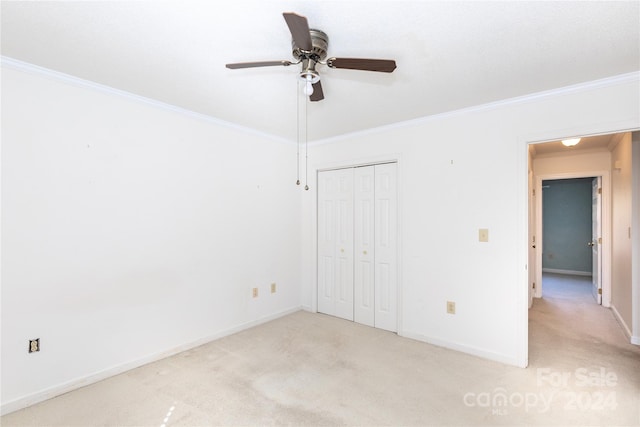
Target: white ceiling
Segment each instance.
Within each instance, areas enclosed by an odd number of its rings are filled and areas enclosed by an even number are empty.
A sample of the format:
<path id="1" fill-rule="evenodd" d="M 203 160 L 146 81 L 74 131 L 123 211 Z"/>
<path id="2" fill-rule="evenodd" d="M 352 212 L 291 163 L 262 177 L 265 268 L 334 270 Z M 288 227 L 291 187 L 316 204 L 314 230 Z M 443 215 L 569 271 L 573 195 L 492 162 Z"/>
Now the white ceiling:
<path id="1" fill-rule="evenodd" d="M 290 140 L 296 140 L 297 66 L 233 70 L 226 69 L 224 63 L 260 60 L 291 60 L 290 35 L 281 13 L 290 10 L 306 16 L 311 27 L 325 31 L 330 37 L 329 56 L 396 59 L 398 67 L 393 74 L 319 68 L 326 100 L 308 104 L 309 141 L 318 140 L 495 101 L 640 70 L 640 1 L 606 2 L 550 1 L 461 2 L 401 1 L 209 1 L 173 0 L 152 1 L 1 2 L 2 55 L 140 95 Z"/>

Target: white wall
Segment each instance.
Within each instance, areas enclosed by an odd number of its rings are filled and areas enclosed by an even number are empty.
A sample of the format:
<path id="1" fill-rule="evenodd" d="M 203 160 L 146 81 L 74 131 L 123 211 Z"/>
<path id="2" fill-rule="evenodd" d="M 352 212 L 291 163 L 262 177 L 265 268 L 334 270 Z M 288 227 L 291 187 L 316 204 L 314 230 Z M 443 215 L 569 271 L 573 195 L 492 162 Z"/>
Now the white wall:
<path id="1" fill-rule="evenodd" d="M 163 109 L 97 90 L 2 66 L 2 409 L 4 413 L 122 370 L 300 307 L 300 189 L 295 186 L 295 146 L 234 128 Z M 27 344 L 30 338 L 40 338 L 42 351 L 28 355 Z M 260 297 L 250 298 L 250 288 L 260 287 Z M 269 283 L 277 282 L 277 294 L 268 293 Z"/>
<path id="2" fill-rule="evenodd" d="M 313 146 L 310 155 L 315 169 L 382 159 L 398 159 L 399 170 L 401 269 L 401 301 L 400 334 L 520 366 L 527 365 L 527 227 L 527 142 L 550 140 L 569 135 L 607 132 L 640 126 L 639 82 L 636 74 L 632 80 L 614 81 L 609 85 L 594 85 L 514 102 L 416 121 Z M 303 288 L 302 301 L 306 309 L 315 310 L 315 184 L 304 197 L 304 218 L 311 223 L 304 230 Z M 489 228 L 489 243 L 478 243 L 478 228 Z M 446 300 L 456 301 L 456 315 L 446 314 Z"/>
<path id="3" fill-rule="evenodd" d="M 624 133 L 612 152 L 611 164 L 612 168 L 612 291 L 611 306 L 629 336 L 631 335 L 632 315 L 632 255 L 631 232 L 632 200 L 632 148 L 631 133 Z"/>

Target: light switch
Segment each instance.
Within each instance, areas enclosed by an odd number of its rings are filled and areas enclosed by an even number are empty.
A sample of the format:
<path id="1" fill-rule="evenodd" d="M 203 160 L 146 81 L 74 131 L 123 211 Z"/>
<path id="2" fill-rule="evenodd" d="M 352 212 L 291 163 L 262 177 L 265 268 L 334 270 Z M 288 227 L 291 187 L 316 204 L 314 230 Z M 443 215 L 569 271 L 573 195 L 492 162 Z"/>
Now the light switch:
<path id="1" fill-rule="evenodd" d="M 489 230 L 487 229 L 479 229 L 479 242 L 488 242 L 489 240 Z"/>
<path id="2" fill-rule="evenodd" d="M 448 300 L 446 305 L 447 309 L 447 313 L 450 314 L 455 314 L 455 302 L 449 301 Z"/>

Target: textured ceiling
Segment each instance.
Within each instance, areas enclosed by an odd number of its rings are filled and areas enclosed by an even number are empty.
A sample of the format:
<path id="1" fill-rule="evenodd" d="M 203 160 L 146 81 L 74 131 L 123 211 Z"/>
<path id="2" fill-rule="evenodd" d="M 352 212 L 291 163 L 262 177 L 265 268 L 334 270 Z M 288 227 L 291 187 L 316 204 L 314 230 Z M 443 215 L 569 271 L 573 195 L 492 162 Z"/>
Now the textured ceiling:
<path id="1" fill-rule="evenodd" d="M 640 70 L 640 2 L 514 1 L 510 2 L 350 1 L 167 1 L 1 2 L 2 55 L 140 95 L 283 138 L 296 140 L 297 66 L 235 70 L 225 69 L 224 63 L 260 60 L 291 60 L 290 36 L 281 12 L 294 11 L 307 17 L 311 27 L 325 31 L 330 37 L 329 56 L 395 58 L 399 68 L 391 74 L 319 68 L 326 99 L 321 102 L 300 105 L 300 111 L 309 117 L 309 141 L 323 139 L 481 104 Z"/>

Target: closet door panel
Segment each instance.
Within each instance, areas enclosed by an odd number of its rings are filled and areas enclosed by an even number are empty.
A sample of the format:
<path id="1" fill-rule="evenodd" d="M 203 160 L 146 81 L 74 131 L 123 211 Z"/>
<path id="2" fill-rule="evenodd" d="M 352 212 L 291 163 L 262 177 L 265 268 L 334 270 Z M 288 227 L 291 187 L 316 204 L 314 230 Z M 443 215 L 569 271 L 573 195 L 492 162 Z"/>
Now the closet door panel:
<path id="1" fill-rule="evenodd" d="M 373 166 L 355 168 L 354 174 L 354 201 L 355 205 L 354 238 L 354 261 L 355 265 L 354 278 L 354 321 L 374 327 L 374 261 L 375 257 L 374 238 L 374 202 L 375 178 Z"/>
<path id="2" fill-rule="evenodd" d="M 333 301 L 335 282 L 335 261 L 334 252 L 335 244 L 334 209 L 334 202 L 333 197 L 335 193 L 336 178 L 329 173 L 320 173 L 318 179 L 318 262 L 318 311 L 327 314 L 334 315 L 334 305 Z"/>
<path id="3" fill-rule="evenodd" d="M 324 313 L 347 319 L 353 321 L 353 169 L 319 172 L 318 194 L 318 311 Z"/>
<path id="4" fill-rule="evenodd" d="M 375 327 L 395 332 L 397 328 L 397 167 L 395 163 L 375 165 L 375 268 L 374 272 L 375 282 Z"/>
<path id="5" fill-rule="evenodd" d="M 337 297 L 335 301 L 335 316 L 350 320 L 354 320 L 353 299 L 353 282 L 354 272 L 353 247 L 354 243 L 353 230 L 353 169 L 336 170 L 332 172 L 337 174 L 338 179 L 337 192 L 335 196 L 336 200 L 337 211 L 335 214 L 337 219 L 336 224 L 337 245 L 335 248 L 336 259 L 338 265 L 336 279 L 336 291 Z"/>

